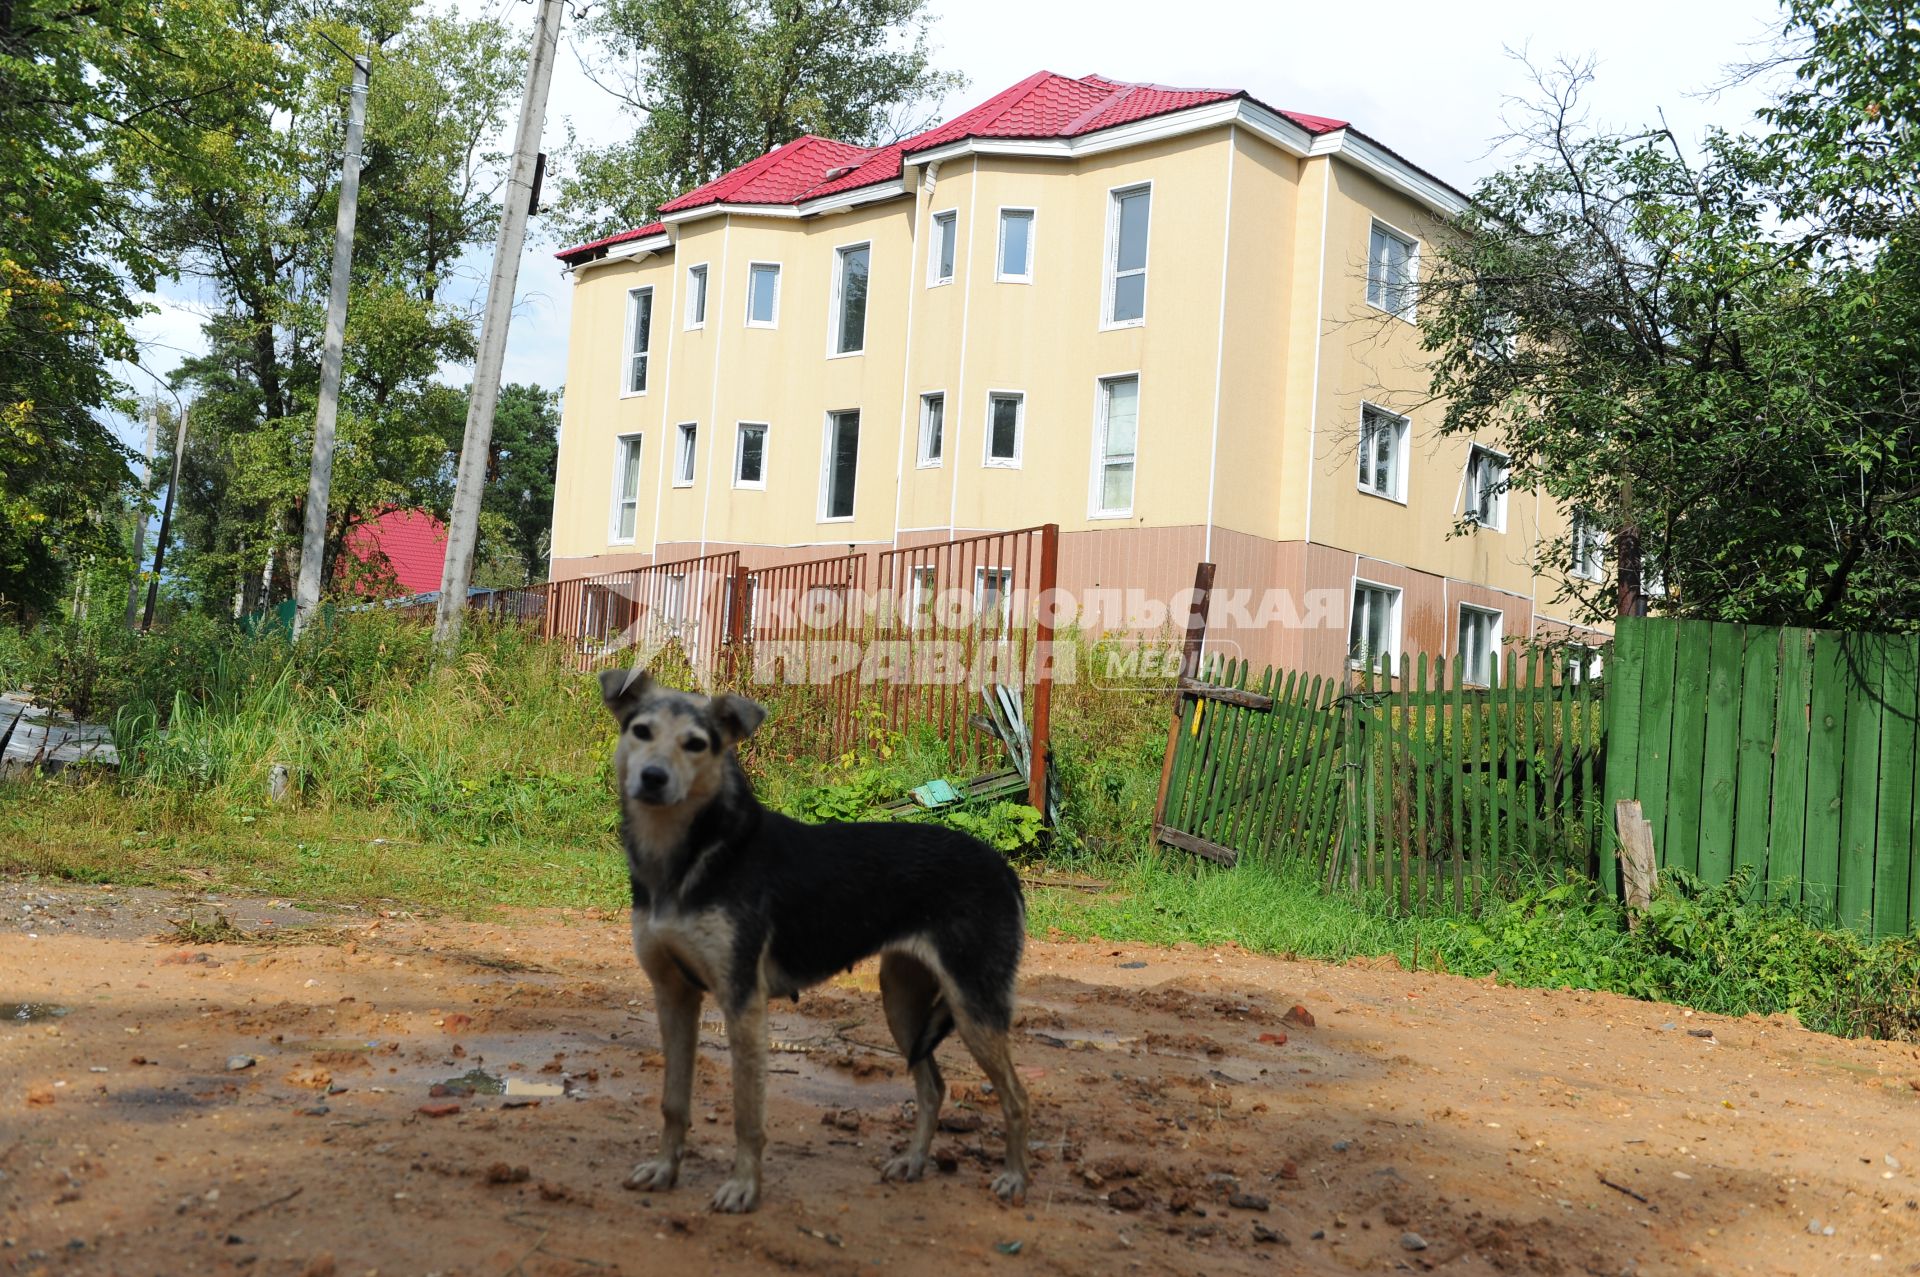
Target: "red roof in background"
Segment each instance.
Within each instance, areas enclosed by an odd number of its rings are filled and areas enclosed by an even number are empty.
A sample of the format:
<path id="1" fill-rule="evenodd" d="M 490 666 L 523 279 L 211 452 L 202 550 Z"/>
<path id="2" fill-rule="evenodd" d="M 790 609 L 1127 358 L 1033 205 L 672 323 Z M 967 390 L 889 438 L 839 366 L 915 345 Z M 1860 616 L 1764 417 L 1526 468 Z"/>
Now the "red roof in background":
<path id="1" fill-rule="evenodd" d="M 1120 82 L 1095 75 L 1074 79 L 1042 70 L 953 119 L 902 142 L 873 149 L 811 135 L 802 136 L 662 205 L 663 214 L 719 203 L 790 206 L 825 196 L 899 180 L 903 157 L 969 138 L 1070 138 L 1203 105 L 1250 97 L 1241 90 L 1189 89 Z M 555 255 L 569 264 L 606 247 L 661 231 L 659 222 L 632 231 L 563 250 Z M 1314 135 L 1346 128 L 1345 121 L 1281 110 L 1280 115 Z"/>
<path id="2" fill-rule="evenodd" d="M 347 551 L 364 562 L 373 561 L 375 552 L 384 554 L 401 588 L 412 595 L 440 590 L 446 547 L 445 526 L 432 515 L 420 510 L 394 509 L 349 531 L 345 546 Z M 640 232 L 628 232 L 627 237 L 635 237 Z"/>

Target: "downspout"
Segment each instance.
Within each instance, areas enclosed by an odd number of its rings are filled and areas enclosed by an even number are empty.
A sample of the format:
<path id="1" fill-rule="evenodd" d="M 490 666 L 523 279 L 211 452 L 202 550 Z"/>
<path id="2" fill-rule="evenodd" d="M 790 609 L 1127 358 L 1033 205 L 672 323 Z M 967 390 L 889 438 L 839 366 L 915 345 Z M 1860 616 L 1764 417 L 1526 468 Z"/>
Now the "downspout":
<path id="1" fill-rule="evenodd" d="M 668 313 L 668 336 L 666 354 L 666 371 L 662 379 L 661 425 L 661 487 L 657 490 L 654 525 L 649 552 L 654 561 L 658 561 L 658 539 L 668 465 L 671 427 L 674 423 L 671 408 L 671 388 L 674 339 L 683 319 L 678 300 L 678 286 L 682 269 L 677 232 L 673 239 L 673 281 L 670 287 Z"/>
<path id="2" fill-rule="evenodd" d="M 911 394 L 911 364 L 914 347 L 914 321 L 916 294 L 915 275 L 920 262 L 920 244 L 918 232 L 925 220 L 937 178 L 938 161 L 925 167 L 922 184 L 925 188 L 925 210 L 918 190 L 909 234 L 910 251 L 905 272 L 907 283 L 906 326 L 902 363 L 900 422 L 896 468 L 896 489 L 891 544 L 897 550 L 904 490 L 904 461 L 909 433 L 917 424 L 917 414 L 908 413 Z"/>
<path id="3" fill-rule="evenodd" d="M 1317 465 L 1317 422 L 1320 403 L 1321 347 L 1326 322 L 1324 303 L 1327 224 L 1333 168 L 1333 162 L 1330 156 L 1323 159 L 1322 198 L 1318 276 L 1316 290 L 1315 329 L 1310 414 L 1309 454 L 1307 468 L 1305 524 L 1302 541 L 1307 545 L 1312 544 L 1313 500 L 1314 477 Z"/>
<path id="4" fill-rule="evenodd" d="M 722 433 L 718 430 L 717 407 L 725 328 L 725 314 L 729 296 L 726 285 L 727 275 L 730 265 L 730 238 L 732 214 L 728 213 L 723 228 L 719 298 L 721 303 L 715 319 L 714 294 L 710 291 L 708 297 L 709 314 L 715 325 L 710 394 L 709 419 L 714 421 L 715 435 Z M 699 556 L 704 558 L 707 553 L 708 524 L 713 488 L 712 472 L 715 447 L 710 447 L 706 470 L 706 478 L 700 531 Z M 763 444 L 762 467 L 767 465 L 767 451 L 771 441 L 772 429 L 769 423 L 767 442 Z M 666 457 L 662 456 L 662 481 L 664 485 Z"/>
<path id="5" fill-rule="evenodd" d="M 1208 562 L 1213 561 L 1212 542 L 1218 465 L 1225 327 L 1230 269 L 1231 225 L 1234 171 L 1237 148 L 1237 123 L 1229 128 L 1221 276 L 1219 292 L 1215 379 L 1212 413 L 1210 465 L 1207 490 L 1206 521 L 1202 559 Z"/>
<path id="6" fill-rule="evenodd" d="M 967 413 L 965 388 L 966 384 L 968 340 L 970 333 L 970 303 L 975 284 L 973 269 L 974 246 L 979 234 L 977 224 L 979 156 L 975 154 L 971 161 L 965 288 L 963 296 L 962 321 L 958 376 L 953 407 L 957 410 L 947 414 L 948 439 L 943 442 L 943 465 L 951 456 L 953 477 L 951 488 L 948 534 L 949 541 L 953 540 L 956 530 L 958 490 L 960 473 L 960 443 L 964 420 Z"/>

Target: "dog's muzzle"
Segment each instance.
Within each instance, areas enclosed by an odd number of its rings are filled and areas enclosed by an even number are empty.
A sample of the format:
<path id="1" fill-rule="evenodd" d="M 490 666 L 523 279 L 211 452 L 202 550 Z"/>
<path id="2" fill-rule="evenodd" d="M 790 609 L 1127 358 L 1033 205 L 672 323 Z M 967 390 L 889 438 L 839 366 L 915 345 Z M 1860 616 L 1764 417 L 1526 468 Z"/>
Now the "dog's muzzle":
<path id="1" fill-rule="evenodd" d="M 648 766 L 641 770 L 633 785 L 632 796 L 643 803 L 658 804 L 665 801 L 671 777 L 666 769 L 656 766 Z"/>

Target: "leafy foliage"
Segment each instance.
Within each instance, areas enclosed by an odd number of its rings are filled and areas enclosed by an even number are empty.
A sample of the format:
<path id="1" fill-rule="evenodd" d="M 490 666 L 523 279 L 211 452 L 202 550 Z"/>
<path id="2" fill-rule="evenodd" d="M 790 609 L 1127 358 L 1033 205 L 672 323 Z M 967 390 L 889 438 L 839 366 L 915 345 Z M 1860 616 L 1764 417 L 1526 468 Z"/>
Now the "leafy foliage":
<path id="1" fill-rule="evenodd" d="M 643 225 L 662 203 L 806 132 L 871 146 L 923 128 L 920 105 L 963 83 L 960 77 L 932 69 L 927 0 L 612 0 L 584 22 L 581 30 L 599 46 L 592 73 L 638 125 L 629 139 L 599 150 L 575 150 L 558 198 L 566 237 L 584 241 Z"/>
<path id="2" fill-rule="evenodd" d="M 500 387 L 492 438 L 492 462 L 483 499 L 483 511 L 498 516 L 503 526 L 497 541 L 518 560 L 520 583 L 530 584 L 547 576 L 548 544 L 552 520 L 559 420 L 558 395 L 534 385 L 511 384 Z"/>

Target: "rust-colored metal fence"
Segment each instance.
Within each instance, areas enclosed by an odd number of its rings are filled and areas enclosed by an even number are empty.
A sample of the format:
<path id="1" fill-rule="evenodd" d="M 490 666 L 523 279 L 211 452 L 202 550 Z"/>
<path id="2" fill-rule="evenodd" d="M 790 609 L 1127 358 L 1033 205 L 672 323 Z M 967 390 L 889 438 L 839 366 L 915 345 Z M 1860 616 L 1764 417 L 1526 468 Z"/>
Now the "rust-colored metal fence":
<path id="1" fill-rule="evenodd" d="M 697 673 L 712 673 L 731 633 L 729 617 L 739 557 L 737 550 L 642 567 L 622 572 L 549 583 L 543 616 L 543 632 L 550 638 L 570 644 L 578 666 L 585 669 L 615 658 L 630 662 L 638 655 L 676 649 Z"/>
<path id="2" fill-rule="evenodd" d="M 787 684 L 791 703 L 803 707 L 805 729 L 792 733 L 796 741 L 809 740 L 819 753 L 839 754 L 853 747 L 857 737 L 855 713 L 860 698 L 866 619 L 871 600 L 867 590 L 868 553 L 851 553 L 812 560 L 737 571 L 732 605 L 731 658 L 735 680 L 749 684 Z"/>

